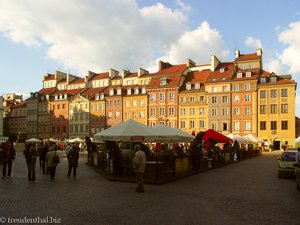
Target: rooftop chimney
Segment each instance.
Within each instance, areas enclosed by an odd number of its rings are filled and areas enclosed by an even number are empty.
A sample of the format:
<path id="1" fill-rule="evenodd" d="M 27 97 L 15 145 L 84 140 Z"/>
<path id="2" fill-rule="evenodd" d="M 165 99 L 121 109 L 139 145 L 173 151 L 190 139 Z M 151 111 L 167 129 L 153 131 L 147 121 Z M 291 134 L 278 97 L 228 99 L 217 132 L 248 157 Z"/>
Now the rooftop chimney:
<path id="1" fill-rule="evenodd" d="M 139 68 L 138 71 L 138 77 L 143 76 L 141 75 L 147 74 L 150 72 L 142 68 Z"/>
<path id="2" fill-rule="evenodd" d="M 256 52 L 257 56 L 262 56 L 262 50 L 263 49 L 259 48 L 255 50 L 257 51 Z"/>
<path id="3" fill-rule="evenodd" d="M 168 68 L 172 66 L 170 63 L 161 61 L 160 59 L 159 61 L 159 70 L 162 70 Z"/>
<path id="4" fill-rule="evenodd" d="M 187 67 L 195 67 L 196 65 L 196 63 L 194 61 L 189 58 L 188 58 L 186 63 Z"/>
<path id="5" fill-rule="evenodd" d="M 238 58 L 240 56 L 240 52 L 237 48 L 237 50 L 235 50 L 235 58 Z"/>
<path id="6" fill-rule="evenodd" d="M 117 70 L 111 69 L 109 71 L 109 76 L 111 79 L 117 76 L 119 73 Z"/>

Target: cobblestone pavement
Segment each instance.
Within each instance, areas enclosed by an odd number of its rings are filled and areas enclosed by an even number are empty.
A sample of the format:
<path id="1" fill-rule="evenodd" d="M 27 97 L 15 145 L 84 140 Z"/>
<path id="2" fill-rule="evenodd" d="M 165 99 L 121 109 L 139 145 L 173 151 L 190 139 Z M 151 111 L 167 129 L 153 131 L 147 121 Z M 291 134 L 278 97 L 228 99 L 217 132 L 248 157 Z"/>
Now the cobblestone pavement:
<path id="1" fill-rule="evenodd" d="M 28 183 L 27 178 L 27 168 L 22 154 L 18 153 L 15 164 L 13 177 L 9 179 L 0 179 L 0 223 L 7 224 L 41 224 L 52 223 L 72 225 L 162 225 L 244 225 L 300 225 L 300 192 L 296 190 L 295 180 L 289 179 L 277 179 L 276 158 L 279 153 L 266 153 L 261 157 L 247 160 L 221 168 L 216 169 L 173 182 L 161 185 L 146 185 L 144 193 L 135 193 L 135 183 L 115 182 L 108 181 L 86 165 L 86 155 L 81 155 L 77 179 L 66 178 L 67 168 L 66 158 L 63 157 L 57 169 L 57 177 L 55 182 L 49 182 L 49 177 L 42 174 L 39 168 L 37 168 L 37 183 Z"/>

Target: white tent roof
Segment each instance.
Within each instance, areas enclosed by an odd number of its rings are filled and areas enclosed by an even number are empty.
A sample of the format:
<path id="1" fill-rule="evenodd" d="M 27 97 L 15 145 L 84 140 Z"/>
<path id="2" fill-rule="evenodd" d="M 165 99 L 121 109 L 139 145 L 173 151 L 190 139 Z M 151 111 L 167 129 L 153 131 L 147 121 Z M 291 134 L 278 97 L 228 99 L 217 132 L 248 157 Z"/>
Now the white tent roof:
<path id="1" fill-rule="evenodd" d="M 251 140 L 253 140 L 254 143 L 264 143 L 265 141 L 261 138 L 257 137 L 252 134 L 248 134 L 248 135 L 243 136 Z"/>
<path id="2" fill-rule="evenodd" d="M 84 141 L 84 140 L 78 137 L 77 138 L 71 139 L 70 138 L 67 142 L 73 143 L 77 143 L 75 142 L 80 143 L 78 142 L 83 143 Z"/>
<path id="3" fill-rule="evenodd" d="M 241 136 L 240 135 L 231 133 L 232 134 L 229 134 L 226 136 L 230 138 L 234 141 L 236 141 L 243 144 L 249 143 L 252 142 L 248 139 Z"/>
<path id="4" fill-rule="evenodd" d="M 171 128 L 161 124 L 152 128 L 153 129 L 155 130 L 156 136 L 157 134 L 162 141 L 171 142 L 189 142 L 193 141 L 194 137 L 194 136 L 187 133 L 176 128 Z"/>
<path id="5" fill-rule="evenodd" d="M 28 139 L 24 142 L 33 143 L 38 143 L 42 141 L 36 138 L 31 138 L 29 139 Z"/>
<path id="6" fill-rule="evenodd" d="M 0 136 L 0 143 L 4 143 L 8 141 L 8 137 Z"/>
<path id="7" fill-rule="evenodd" d="M 139 140 L 150 141 L 154 141 L 156 135 L 153 129 L 152 128 L 140 123 L 130 119 L 129 120 L 100 132 L 94 135 L 94 140 L 96 143 L 106 141 L 133 141 L 133 139 Z"/>

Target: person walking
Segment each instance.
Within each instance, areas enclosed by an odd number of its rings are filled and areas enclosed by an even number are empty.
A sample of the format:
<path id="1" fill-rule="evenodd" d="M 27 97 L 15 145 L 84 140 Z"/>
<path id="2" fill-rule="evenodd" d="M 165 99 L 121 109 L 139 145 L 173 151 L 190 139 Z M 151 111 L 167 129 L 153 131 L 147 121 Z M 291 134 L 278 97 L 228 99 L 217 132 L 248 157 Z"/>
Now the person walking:
<path id="1" fill-rule="evenodd" d="M 7 177 L 8 178 L 10 178 L 12 172 L 12 168 L 13 160 L 14 160 L 16 156 L 15 149 L 14 149 L 11 141 L 9 141 L 4 145 L 4 149 L 2 159 L 3 168 L 2 169 L 3 179 Z"/>
<path id="2" fill-rule="evenodd" d="M 135 154 L 133 161 L 134 170 L 136 174 L 136 180 L 137 184 L 136 191 L 139 192 L 144 192 L 144 183 L 143 178 L 145 169 L 146 161 L 146 157 L 145 153 L 141 150 L 141 145 L 138 144 L 134 146 Z"/>
<path id="3" fill-rule="evenodd" d="M 52 144 L 49 148 L 49 151 L 46 156 L 47 166 L 49 171 L 50 177 L 50 181 L 52 181 L 53 182 L 55 177 L 57 164 L 59 163 L 59 157 L 54 146 Z"/>
<path id="4" fill-rule="evenodd" d="M 73 169 L 73 178 L 77 177 L 76 176 L 76 170 L 78 165 L 79 155 L 79 148 L 78 144 L 73 144 L 73 145 L 69 150 L 67 153 L 68 165 L 68 173 L 67 175 L 69 179 L 72 171 Z"/>
<path id="5" fill-rule="evenodd" d="M 26 160 L 28 171 L 28 181 L 30 181 L 34 183 L 36 182 L 36 163 L 38 154 L 34 145 L 32 144 L 29 144 L 24 152 L 24 155 Z"/>
<path id="6" fill-rule="evenodd" d="M 46 173 L 46 168 L 47 170 L 46 165 L 47 165 L 46 156 L 48 152 L 49 148 L 49 146 L 46 142 L 45 144 L 41 144 L 40 155 L 41 156 L 39 156 L 42 169 L 43 174 L 45 175 Z"/>

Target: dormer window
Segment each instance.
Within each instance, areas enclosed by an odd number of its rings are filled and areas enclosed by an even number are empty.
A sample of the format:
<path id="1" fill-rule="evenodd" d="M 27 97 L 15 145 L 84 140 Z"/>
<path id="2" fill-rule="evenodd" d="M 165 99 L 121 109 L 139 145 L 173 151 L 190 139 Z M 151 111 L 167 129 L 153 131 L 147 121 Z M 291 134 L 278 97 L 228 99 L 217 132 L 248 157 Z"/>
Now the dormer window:
<path id="1" fill-rule="evenodd" d="M 255 64 L 250 64 L 250 69 L 254 69 L 255 68 Z"/>
<path id="2" fill-rule="evenodd" d="M 137 86 L 134 90 L 134 94 L 139 94 L 139 88 Z"/>
<path id="3" fill-rule="evenodd" d="M 237 74 L 237 78 L 242 78 L 242 73 L 240 72 L 238 73 Z"/>
<path id="4" fill-rule="evenodd" d="M 117 91 L 117 95 L 121 95 L 121 88 L 118 88 Z"/>
<path id="5" fill-rule="evenodd" d="M 46 95 L 46 99 L 49 100 L 49 95 Z"/>
<path id="6" fill-rule="evenodd" d="M 64 94 L 64 99 L 67 99 L 67 94 Z"/>
<path id="7" fill-rule="evenodd" d="M 246 72 L 246 77 L 251 77 L 251 72 Z"/>
<path id="8" fill-rule="evenodd" d="M 59 99 L 58 98 L 58 95 L 55 95 L 55 100 Z"/>
<path id="9" fill-rule="evenodd" d="M 109 91 L 110 96 L 114 95 L 114 89 L 110 89 L 110 93 Z"/>
<path id="10" fill-rule="evenodd" d="M 267 78 L 263 77 L 261 78 L 260 79 L 260 83 L 262 84 L 266 83 L 266 79 Z"/>
<path id="11" fill-rule="evenodd" d="M 196 83 L 195 84 L 195 89 L 200 89 L 200 83 L 198 82 Z"/>
<path id="12" fill-rule="evenodd" d="M 189 82 L 187 83 L 186 84 L 186 88 L 187 90 L 191 90 L 191 83 Z"/>
<path id="13" fill-rule="evenodd" d="M 163 77 L 160 79 L 160 85 L 163 85 L 161 86 L 166 85 L 167 85 L 167 78 Z"/>
<path id="14" fill-rule="evenodd" d="M 127 95 L 131 95 L 131 88 L 128 88 L 127 91 Z"/>
<path id="15" fill-rule="evenodd" d="M 95 100 L 99 100 L 99 94 L 96 94 L 95 99 Z"/>
<path id="16" fill-rule="evenodd" d="M 277 82 L 277 77 L 276 76 L 272 76 L 271 78 L 270 76 L 270 82 L 272 83 Z"/>
<path id="17" fill-rule="evenodd" d="M 104 93 L 101 93 L 100 98 L 102 101 L 104 98 Z"/>
<path id="18" fill-rule="evenodd" d="M 246 64 L 243 64 L 241 65 L 242 69 L 247 69 L 247 68 Z"/>
<path id="19" fill-rule="evenodd" d="M 220 73 L 224 73 L 225 72 L 225 68 L 221 68 L 220 71 Z"/>

